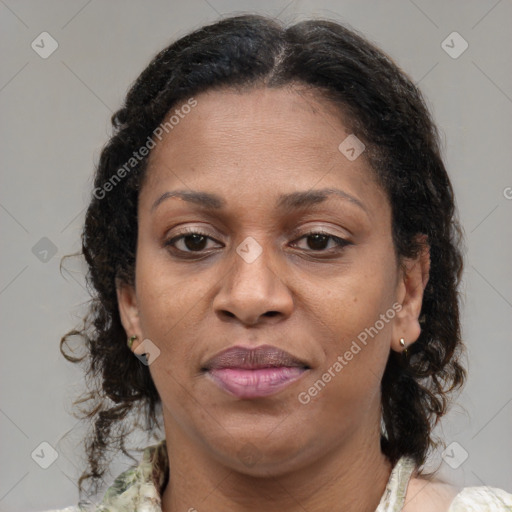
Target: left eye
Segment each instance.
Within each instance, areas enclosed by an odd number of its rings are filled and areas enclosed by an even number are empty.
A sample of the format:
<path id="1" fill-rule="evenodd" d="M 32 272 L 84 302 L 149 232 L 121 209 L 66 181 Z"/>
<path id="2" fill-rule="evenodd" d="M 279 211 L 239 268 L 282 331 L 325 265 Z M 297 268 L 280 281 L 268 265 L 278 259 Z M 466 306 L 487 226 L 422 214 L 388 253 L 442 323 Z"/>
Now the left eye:
<path id="1" fill-rule="evenodd" d="M 341 238 L 325 232 L 321 231 L 314 231 L 305 234 L 297 240 L 310 239 L 308 244 L 313 251 L 317 252 L 326 250 L 325 244 L 332 240 L 335 244 L 335 246 L 341 248 L 350 245 L 348 241 Z"/>

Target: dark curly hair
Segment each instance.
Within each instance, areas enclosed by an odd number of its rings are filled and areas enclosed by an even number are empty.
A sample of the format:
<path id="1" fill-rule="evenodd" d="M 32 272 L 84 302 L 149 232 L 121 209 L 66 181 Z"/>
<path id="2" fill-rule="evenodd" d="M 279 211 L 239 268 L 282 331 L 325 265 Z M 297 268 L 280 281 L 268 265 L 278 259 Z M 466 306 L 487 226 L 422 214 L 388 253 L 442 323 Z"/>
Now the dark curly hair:
<path id="1" fill-rule="evenodd" d="M 126 420 L 136 411 L 149 432 L 159 427 L 160 398 L 147 368 L 129 351 L 118 309 L 115 280 L 133 285 L 137 236 L 137 200 L 145 174 L 148 155 L 133 161 L 135 151 L 154 140 L 154 132 L 174 107 L 203 92 L 221 88 L 279 87 L 293 84 L 311 89 L 337 106 L 345 125 L 367 146 L 366 157 L 381 186 L 386 192 L 392 208 L 392 233 L 398 259 L 416 256 L 424 247 L 425 234 L 430 251 L 431 265 L 420 317 L 422 329 L 418 340 L 410 346 L 408 359 L 391 350 L 382 381 L 382 420 L 381 449 L 392 463 L 407 454 L 421 467 L 434 443 L 432 429 L 447 409 L 449 392 L 463 385 L 466 373 L 460 363 L 462 348 L 457 290 L 462 272 L 461 231 L 455 213 L 453 190 L 440 154 L 439 136 L 420 91 L 390 58 L 353 30 L 329 20 L 307 20 L 286 28 L 276 21 L 256 14 L 225 18 L 186 35 L 157 54 L 128 91 L 123 107 L 112 116 L 113 134 L 101 153 L 95 174 L 94 189 L 86 215 L 82 238 L 82 251 L 88 266 L 87 282 L 92 296 L 83 325 L 61 338 L 61 351 L 69 361 L 87 363 L 88 392 L 75 403 L 90 404 L 80 411 L 91 427 L 85 446 L 89 466 L 79 479 L 80 491 L 85 480 L 100 481 L 108 466 L 107 453 L 126 452 L 125 437 L 136 428 Z M 85 355 L 78 358 L 70 348 L 69 337 L 77 334 L 84 343 Z"/>

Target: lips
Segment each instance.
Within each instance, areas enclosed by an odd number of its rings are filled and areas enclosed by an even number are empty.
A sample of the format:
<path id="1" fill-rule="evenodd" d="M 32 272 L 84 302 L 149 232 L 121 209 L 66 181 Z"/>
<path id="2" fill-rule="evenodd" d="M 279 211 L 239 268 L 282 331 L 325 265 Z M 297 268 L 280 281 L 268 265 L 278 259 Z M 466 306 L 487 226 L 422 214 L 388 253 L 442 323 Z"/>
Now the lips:
<path id="1" fill-rule="evenodd" d="M 273 346 L 265 345 L 254 348 L 248 348 L 241 346 L 232 347 L 218 354 L 212 358 L 205 364 L 204 369 L 208 370 L 215 369 L 235 368 L 240 369 L 255 369 L 285 367 L 299 367 L 308 368 L 307 364 L 285 351 Z"/>
<path id="2" fill-rule="evenodd" d="M 209 360 L 202 368 L 209 378 L 223 390 L 240 398 L 258 398 L 272 395 L 280 391 L 300 378 L 309 368 L 307 363 L 276 347 L 267 345 L 263 345 L 255 348 L 248 348 L 241 346 L 232 347 L 218 354 Z"/>

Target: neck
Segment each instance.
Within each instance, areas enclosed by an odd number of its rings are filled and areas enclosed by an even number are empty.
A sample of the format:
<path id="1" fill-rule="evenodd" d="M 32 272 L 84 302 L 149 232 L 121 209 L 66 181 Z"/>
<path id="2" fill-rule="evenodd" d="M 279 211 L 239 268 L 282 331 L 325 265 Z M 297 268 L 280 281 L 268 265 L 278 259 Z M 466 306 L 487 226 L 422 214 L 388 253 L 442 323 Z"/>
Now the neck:
<path id="1" fill-rule="evenodd" d="M 344 442 L 313 462 L 297 469 L 280 474 L 270 474 L 266 477 L 257 477 L 239 472 L 214 459 L 198 446 L 196 442 L 182 432 L 177 425 L 165 422 L 170 471 L 170 479 L 162 497 L 162 512 L 194 511 L 257 512 L 264 510 L 270 512 L 295 512 L 299 511 L 324 512 L 335 510 L 357 512 L 374 512 L 383 494 L 391 472 L 391 464 L 380 450 L 380 432 L 375 430 L 378 435 L 369 436 L 367 432 L 356 432 L 348 442 Z"/>

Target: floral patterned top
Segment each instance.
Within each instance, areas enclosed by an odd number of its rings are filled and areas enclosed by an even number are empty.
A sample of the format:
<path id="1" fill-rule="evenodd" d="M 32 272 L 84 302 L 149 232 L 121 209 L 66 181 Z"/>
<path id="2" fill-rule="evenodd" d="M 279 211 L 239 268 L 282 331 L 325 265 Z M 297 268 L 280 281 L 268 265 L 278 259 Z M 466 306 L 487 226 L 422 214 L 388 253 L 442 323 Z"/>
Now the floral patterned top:
<path id="1" fill-rule="evenodd" d="M 169 466 L 165 439 L 158 444 L 147 447 L 144 451 L 140 464 L 120 474 L 106 492 L 101 503 L 95 506 L 94 512 L 162 512 L 161 503 L 161 496 L 169 477 Z M 447 512 L 512 512 L 512 494 L 500 489 L 484 486 L 480 487 L 467 487 L 463 489 L 456 495 Z M 393 468 L 384 493 L 375 512 L 400 512 L 403 508 L 408 484 L 415 467 L 413 460 L 403 456 Z M 91 509 L 80 505 L 47 512 L 91 512 Z"/>

